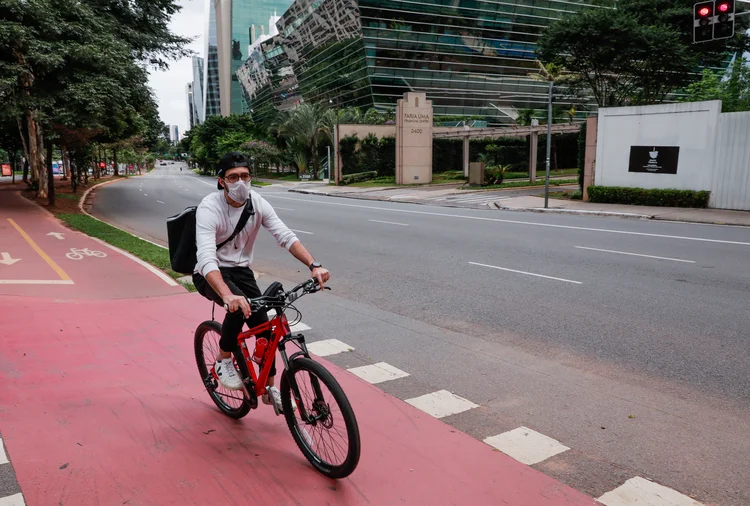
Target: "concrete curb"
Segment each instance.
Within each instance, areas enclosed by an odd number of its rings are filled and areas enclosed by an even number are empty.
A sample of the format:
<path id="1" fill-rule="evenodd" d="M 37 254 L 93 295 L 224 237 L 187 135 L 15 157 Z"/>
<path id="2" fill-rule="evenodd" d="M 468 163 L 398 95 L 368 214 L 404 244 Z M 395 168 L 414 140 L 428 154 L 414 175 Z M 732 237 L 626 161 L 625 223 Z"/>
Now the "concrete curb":
<path id="1" fill-rule="evenodd" d="M 132 236 L 149 243 L 164 249 L 168 249 L 167 247 L 134 234 L 113 224 L 100 219 L 87 212 L 84 208 L 84 203 L 90 192 L 96 188 L 120 181 L 125 179 L 117 179 L 103 182 L 95 185 L 86 190 L 80 200 L 78 206 L 80 211 L 87 216 L 100 222 L 104 223 Z"/>
<path id="2" fill-rule="evenodd" d="M 501 206 L 499 209 L 508 211 L 525 212 L 548 213 L 573 215 L 594 216 L 616 217 L 634 219 L 654 219 L 653 215 L 633 213 L 623 213 L 603 211 L 595 211 L 572 209 L 542 208 L 518 208 Z"/>

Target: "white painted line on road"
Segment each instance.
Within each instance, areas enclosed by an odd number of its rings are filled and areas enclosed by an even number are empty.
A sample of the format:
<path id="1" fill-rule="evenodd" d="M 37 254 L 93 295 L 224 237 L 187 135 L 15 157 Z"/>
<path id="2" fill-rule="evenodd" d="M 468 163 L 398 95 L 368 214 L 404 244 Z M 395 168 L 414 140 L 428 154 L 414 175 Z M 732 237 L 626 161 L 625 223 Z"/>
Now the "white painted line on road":
<path id="1" fill-rule="evenodd" d="M 471 265 L 479 266 L 489 268 L 522 274 L 543 278 L 576 284 L 582 284 L 582 282 L 549 276 L 534 273 L 512 269 L 491 265 L 473 262 L 467 262 Z"/>
<path id="2" fill-rule="evenodd" d="M 157 200 L 158 203 L 164 204 L 166 203 L 160 200 Z"/>
<path id="3" fill-rule="evenodd" d="M 354 348 L 336 339 L 328 339 L 309 343 L 307 344 L 308 350 L 315 355 L 322 357 L 352 351 L 354 350 Z"/>
<path id="4" fill-rule="evenodd" d="M 274 207 L 274 210 L 278 209 L 279 210 L 290 211 L 290 212 L 295 210 L 293 209 L 281 207 Z"/>
<path id="5" fill-rule="evenodd" d="M 376 384 L 409 376 L 409 374 L 384 362 L 380 362 L 375 364 L 351 368 L 347 370 L 357 376 L 372 384 Z"/>
<path id="6" fill-rule="evenodd" d="M 22 493 L 18 493 L 13 495 L 0 498 L 0 506 L 26 506 Z"/>
<path id="7" fill-rule="evenodd" d="M 494 436 L 484 439 L 484 442 L 497 449 L 518 461 L 527 465 L 533 465 L 570 449 L 553 439 L 540 433 L 524 427 L 519 428 Z"/>
<path id="8" fill-rule="evenodd" d="M 311 330 L 311 327 L 301 322 L 294 325 L 290 325 L 290 330 L 302 332 L 303 331 Z"/>
<path id="9" fill-rule="evenodd" d="M 638 254 L 634 253 L 611 250 L 602 249 L 594 248 L 579 246 L 575 246 L 575 248 L 579 249 L 595 251 L 626 255 L 633 256 L 672 261 L 688 263 L 697 263 L 694 261 L 665 257 L 656 256 L 643 254 Z"/>
<path id="10" fill-rule="evenodd" d="M 750 242 L 734 241 L 693 237 L 680 236 L 639 232 L 596 228 L 523 221 L 519 220 L 510 220 L 477 216 L 470 216 L 424 211 L 386 208 L 382 207 L 352 204 L 286 197 L 279 195 L 268 195 L 268 197 L 299 202 L 304 202 L 314 204 L 378 210 L 401 213 L 446 217 L 491 222 L 523 225 L 586 231 L 661 238 L 736 245 L 745 246 L 750 246 Z"/>
<path id="11" fill-rule="evenodd" d="M 144 196 L 148 196 L 148 195 L 144 193 Z"/>
<path id="12" fill-rule="evenodd" d="M 401 226 L 409 226 L 408 224 L 393 222 L 377 220 L 370 219 L 367 221 L 372 222 L 386 224 Z"/>
<path id="13" fill-rule="evenodd" d="M 442 390 L 418 397 L 406 400 L 407 403 L 437 418 L 441 418 L 466 411 L 480 406 L 468 400 L 454 394 L 446 390 Z"/>
<path id="14" fill-rule="evenodd" d="M 597 501 L 606 506 L 703 506 L 703 504 L 693 499 L 674 490 L 641 477 L 635 477 L 628 480 L 621 486 L 601 496 Z"/>
<path id="15" fill-rule="evenodd" d="M 15 284 L 22 285 L 72 285 L 75 283 L 71 280 L 0 280 L 0 285 L 11 285 Z"/>
<path id="16" fill-rule="evenodd" d="M 292 229 L 288 229 L 294 232 L 299 233 L 310 235 L 315 235 L 311 232 L 309 232 L 300 230 Z"/>
<path id="17" fill-rule="evenodd" d="M 164 281 L 164 282 L 170 286 L 178 286 L 179 283 L 158 269 L 129 253 L 92 236 L 92 239 L 134 261 L 148 270 Z"/>
<path id="18" fill-rule="evenodd" d="M 0 465 L 3 464 L 9 463 L 4 447 L 3 441 L 1 437 L 0 440 Z"/>

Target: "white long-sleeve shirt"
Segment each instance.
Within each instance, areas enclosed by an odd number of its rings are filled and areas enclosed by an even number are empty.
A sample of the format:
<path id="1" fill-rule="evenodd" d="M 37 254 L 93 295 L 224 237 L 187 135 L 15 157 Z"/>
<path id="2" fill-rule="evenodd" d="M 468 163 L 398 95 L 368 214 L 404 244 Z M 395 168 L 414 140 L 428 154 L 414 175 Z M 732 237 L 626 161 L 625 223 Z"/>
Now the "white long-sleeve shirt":
<path id="1" fill-rule="evenodd" d="M 251 190 L 250 196 L 256 214 L 250 216 L 246 225 L 234 239 L 225 245 L 217 252 L 216 245 L 229 238 L 234 230 L 243 211 L 243 207 L 237 208 L 230 206 L 225 199 L 223 191 L 217 191 L 205 197 L 197 207 L 196 216 L 196 229 L 197 263 L 194 271 L 204 276 L 220 267 L 250 267 L 252 263 L 254 246 L 261 225 L 267 229 L 275 238 L 279 246 L 289 250 L 298 239 L 294 233 L 281 221 L 270 204 L 256 192 Z"/>

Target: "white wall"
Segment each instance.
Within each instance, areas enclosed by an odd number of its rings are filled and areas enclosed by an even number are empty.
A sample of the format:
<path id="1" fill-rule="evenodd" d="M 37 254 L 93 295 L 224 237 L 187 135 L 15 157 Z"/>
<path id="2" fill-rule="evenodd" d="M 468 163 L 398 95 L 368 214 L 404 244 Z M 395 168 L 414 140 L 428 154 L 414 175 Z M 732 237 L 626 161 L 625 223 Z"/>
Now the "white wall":
<path id="1" fill-rule="evenodd" d="M 712 191 L 709 206 L 718 208 L 742 210 L 750 210 L 750 112 L 738 112 L 721 114 L 715 152 L 715 168 L 713 178 Z"/>
<path id="2" fill-rule="evenodd" d="M 715 144 L 721 109 L 721 101 L 706 101 L 636 107 L 600 108 L 599 113 L 595 175 L 595 185 L 649 188 L 670 188 L 696 190 L 712 190 Z M 630 146 L 676 146 L 680 147 L 677 174 L 629 172 Z"/>

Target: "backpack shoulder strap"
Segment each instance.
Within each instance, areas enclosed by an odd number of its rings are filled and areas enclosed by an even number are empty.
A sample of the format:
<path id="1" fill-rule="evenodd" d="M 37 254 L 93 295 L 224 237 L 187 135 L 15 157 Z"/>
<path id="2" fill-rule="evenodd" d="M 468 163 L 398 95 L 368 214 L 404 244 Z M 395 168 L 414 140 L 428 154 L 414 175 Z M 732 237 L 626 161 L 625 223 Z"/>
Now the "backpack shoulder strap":
<path id="1" fill-rule="evenodd" d="M 217 250 L 222 248 L 225 245 L 233 240 L 240 232 L 244 228 L 248 221 L 250 216 L 255 214 L 254 208 L 252 202 L 252 197 L 249 197 L 243 209 L 243 211 L 237 224 L 231 236 L 222 242 L 217 245 Z"/>

